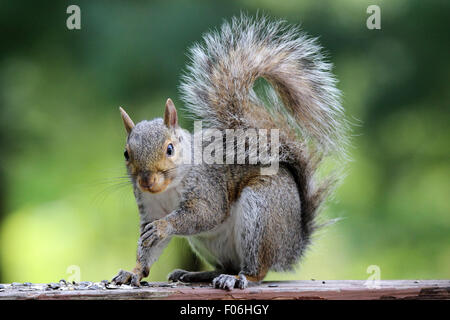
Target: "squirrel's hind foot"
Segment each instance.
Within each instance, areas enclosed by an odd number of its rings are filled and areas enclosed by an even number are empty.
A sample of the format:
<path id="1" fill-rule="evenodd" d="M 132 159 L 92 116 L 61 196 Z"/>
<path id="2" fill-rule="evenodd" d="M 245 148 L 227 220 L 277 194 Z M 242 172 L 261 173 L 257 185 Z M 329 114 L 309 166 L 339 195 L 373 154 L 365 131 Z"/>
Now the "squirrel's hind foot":
<path id="1" fill-rule="evenodd" d="M 217 271 L 211 271 L 191 272 L 180 269 L 176 269 L 170 273 L 168 277 L 169 282 L 170 281 L 179 281 L 187 283 L 192 282 L 210 282 L 215 278 L 221 274 L 223 272 Z"/>
<path id="2" fill-rule="evenodd" d="M 184 279 L 183 279 L 186 274 L 189 273 L 188 271 L 180 269 L 174 269 L 168 276 L 168 280 L 173 282 L 182 281 L 182 283 Z"/>
<path id="3" fill-rule="evenodd" d="M 235 288 L 244 289 L 248 287 L 248 281 L 245 276 L 246 275 L 241 274 L 237 275 L 238 276 L 232 275 L 222 274 L 217 277 L 213 279 L 212 283 L 215 288 L 224 289 L 229 291 Z"/>

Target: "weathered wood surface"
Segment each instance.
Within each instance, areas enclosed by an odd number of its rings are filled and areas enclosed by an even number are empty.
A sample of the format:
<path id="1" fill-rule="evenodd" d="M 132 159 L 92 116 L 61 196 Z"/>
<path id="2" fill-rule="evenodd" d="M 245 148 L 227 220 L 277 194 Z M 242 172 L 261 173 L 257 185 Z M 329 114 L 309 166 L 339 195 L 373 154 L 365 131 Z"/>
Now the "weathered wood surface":
<path id="1" fill-rule="evenodd" d="M 226 291 L 212 288 L 209 284 L 194 285 L 179 283 L 146 283 L 138 289 L 127 285 L 115 286 L 105 281 L 99 283 L 85 282 L 70 284 L 64 282 L 49 284 L 43 284 L 17 283 L 0 285 L 0 299 L 119 299 L 123 300 L 142 299 L 260 299 L 268 300 L 275 299 L 337 299 L 341 300 L 350 299 L 450 299 L 450 280 L 383 280 L 378 282 L 379 288 L 370 288 L 361 280 L 325 281 L 317 280 L 310 280 L 306 281 L 264 282 L 260 285 L 251 287 L 244 290 L 236 289 L 232 291 Z"/>

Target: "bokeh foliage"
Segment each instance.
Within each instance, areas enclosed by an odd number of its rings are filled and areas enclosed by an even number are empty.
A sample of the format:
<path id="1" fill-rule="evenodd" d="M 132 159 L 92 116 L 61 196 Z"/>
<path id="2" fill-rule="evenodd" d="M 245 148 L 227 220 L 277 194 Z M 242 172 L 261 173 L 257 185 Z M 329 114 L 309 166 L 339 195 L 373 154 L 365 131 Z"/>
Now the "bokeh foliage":
<path id="1" fill-rule="evenodd" d="M 382 278 L 450 278 L 449 123 L 449 2 L 408 0 L 386 1 L 355 1 L 246 0 L 242 1 L 42 1 L 3 1 L 0 5 L 0 29 L 2 33 L 2 49 L 0 53 L 0 204 L 0 282 L 22 281 L 43 282 L 68 278 L 67 268 L 71 265 L 80 266 L 82 280 L 110 279 L 120 268 L 131 269 L 134 265 L 138 223 L 138 216 L 130 185 L 123 184 L 125 172 L 122 155 L 125 136 L 117 106 L 124 105 L 135 120 L 147 119 L 162 115 L 165 98 L 170 97 L 179 105 L 177 85 L 186 60 L 186 49 L 206 31 L 242 10 L 252 14 L 260 12 L 301 24 L 310 35 L 319 37 L 335 67 L 346 110 L 355 122 L 351 162 L 347 170 L 347 177 L 323 215 L 330 218 L 341 217 L 340 221 L 319 234 L 297 272 L 288 274 L 271 273 L 268 279 L 366 279 L 368 265 L 379 265 Z M 176 267 L 195 269 L 207 267 L 193 256 L 184 240 L 175 239 L 151 271 L 150 280 L 164 280 L 167 273 Z M 65 25 L 68 4 L 79 4 L 82 15 L 82 30 L 69 32 Z M 382 30 L 367 30 L 366 25 L 366 7 L 371 4 L 380 4 Z M 190 129 L 191 123 L 185 119 L 181 123 Z"/>

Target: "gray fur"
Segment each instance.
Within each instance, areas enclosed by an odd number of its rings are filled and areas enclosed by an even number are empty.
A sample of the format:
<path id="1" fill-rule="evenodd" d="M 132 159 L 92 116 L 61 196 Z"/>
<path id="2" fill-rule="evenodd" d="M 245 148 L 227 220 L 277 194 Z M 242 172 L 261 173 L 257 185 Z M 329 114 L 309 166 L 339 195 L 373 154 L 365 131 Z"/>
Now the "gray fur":
<path id="1" fill-rule="evenodd" d="M 223 25 L 220 31 L 205 34 L 203 44 L 195 45 L 191 50 L 191 61 L 180 88 L 188 110 L 210 127 L 222 130 L 255 128 L 264 129 L 280 128 L 279 171 L 273 176 L 260 175 L 261 164 L 215 164 L 183 165 L 177 162 L 176 169 L 170 170 L 172 181 L 164 192 L 156 195 L 143 193 L 136 184 L 136 177 L 165 157 L 162 148 L 166 139 L 181 142 L 174 147 L 185 157 L 190 146 L 182 142 L 188 140 L 190 134 L 180 128 L 167 128 L 160 119 L 138 123 L 130 132 L 127 143 L 134 165 L 128 164 L 141 217 L 141 238 L 138 245 L 137 266 L 131 274 L 123 271 L 115 278 L 116 282 L 130 281 L 135 284 L 144 276 L 172 236 L 185 236 L 196 253 L 217 269 L 213 272 L 193 273 L 178 269 L 168 277 L 173 280 L 203 281 L 212 277 L 214 286 L 225 289 L 245 288 L 249 281 L 261 281 L 269 270 L 283 271 L 292 269 L 304 253 L 316 228 L 316 217 L 320 207 L 334 184 L 334 179 L 318 180 L 316 173 L 323 157 L 331 154 L 344 155 L 347 138 L 347 128 L 330 64 L 326 63 L 315 40 L 307 37 L 296 28 L 279 21 L 271 22 L 264 18 L 254 20 L 243 15 Z M 264 77 L 274 87 L 267 90 L 269 106 L 265 105 L 252 88 L 257 77 Z"/>
<path id="2" fill-rule="evenodd" d="M 302 133 L 304 139 L 314 138 L 317 143 L 316 147 L 325 152 L 331 151 L 343 154 L 348 140 L 348 128 L 340 101 L 340 92 L 335 85 L 337 81 L 331 72 L 332 64 L 326 62 L 316 39 L 310 38 L 297 27 L 291 26 L 280 20 L 272 21 L 264 17 L 254 18 L 242 15 L 223 24 L 219 31 L 207 33 L 203 38 L 204 42 L 193 46 L 190 50 L 191 62 L 180 86 L 181 94 L 184 99 L 187 111 L 193 114 L 194 118 L 207 122 L 211 127 L 224 129 L 239 127 L 264 127 L 265 123 L 254 123 L 259 119 L 250 118 L 246 115 L 244 106 L 252 104 L 258 107 L 264 105 L 254 92 L 252 87 L 255 80 L 260 77 L 266 78 L 278 92 L 269 88 L 269 99 L 271 103 L 272 115 L 295 118 L 292 122 Z M 291 114 L 286 115 L 285 108 Z"/>

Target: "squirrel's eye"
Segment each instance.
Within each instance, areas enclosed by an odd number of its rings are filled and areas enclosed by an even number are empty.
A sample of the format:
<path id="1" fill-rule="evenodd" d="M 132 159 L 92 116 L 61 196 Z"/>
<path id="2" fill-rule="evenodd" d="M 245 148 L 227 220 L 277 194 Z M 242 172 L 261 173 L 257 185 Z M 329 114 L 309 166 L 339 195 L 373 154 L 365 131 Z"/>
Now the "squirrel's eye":
<path id="1" fill-rule="evenodd" d="M 170 143 L 167 147 L 167 151 L 166 151 L 168 156 L 172 156 L 174 152 L 174 148 L 172 143 Z"/>
<path id="2" fill-rule="evenodd" d="M 124 151 L 124 156 L 127 162 L 128 160 L 129 162 L 129 154 L 127 150 Z"/>

